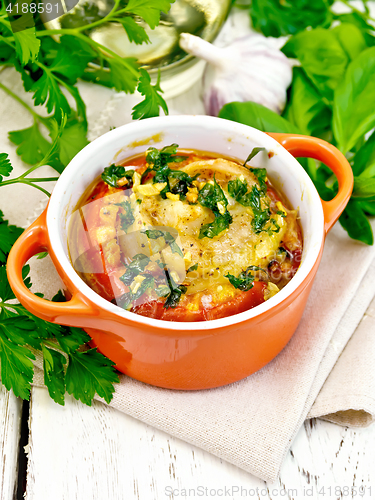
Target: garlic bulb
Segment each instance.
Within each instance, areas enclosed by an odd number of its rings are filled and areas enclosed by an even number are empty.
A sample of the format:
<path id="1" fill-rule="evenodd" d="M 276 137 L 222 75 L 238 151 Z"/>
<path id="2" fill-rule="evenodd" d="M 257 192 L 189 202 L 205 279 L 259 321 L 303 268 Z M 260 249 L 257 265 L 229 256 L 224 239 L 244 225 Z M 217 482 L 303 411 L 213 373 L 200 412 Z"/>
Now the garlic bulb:
<path id="1" fill-rule="evenodd" d="M 292 62 L 277 48 L 275 40 L 258 34 L 251 34 L 235 40 L 228 46 L 224 48 L 219 48 L 196 36 L 184 32 L 180 36 L 180 45 L 183 50 L 209 62 L 204 73 L 203 88 L 203 97 L 206 114 L 217 116 L 222 106 L 227 103 L 235 101 L 253 101 L 261 104 L 280 114 L 284 108 L 286 100 L 286 90 L 292 81 Z"/>

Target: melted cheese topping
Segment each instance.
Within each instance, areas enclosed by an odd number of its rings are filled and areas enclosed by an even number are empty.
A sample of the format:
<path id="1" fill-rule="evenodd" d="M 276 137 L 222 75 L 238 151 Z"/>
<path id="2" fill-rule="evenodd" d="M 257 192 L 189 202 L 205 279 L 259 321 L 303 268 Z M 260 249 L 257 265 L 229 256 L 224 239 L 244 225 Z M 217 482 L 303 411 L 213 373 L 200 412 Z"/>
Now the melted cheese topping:
<path id="1" fill-rule="evenodd" d="M 288 210 L 282 203 L 263 194 L 260 199 L 260 210 L 269 210 L 271 216 L 259 233 L 253 229 L 254 214 L 251 207 L 242 205 L 229 195 L 229 181 L 246 181 L 249 193 L 255 185 L 259 189 L 259 179 L 247 168 L 231 161 L 219 158 L 193 161 L 180 168 L 191 177 L 197 176 L 193 187 L 189 188 L 185 199 L 169 192 L 164 200 L 159 192 L 166 187 L 166 183 L 153 184 L 152 179 L 140 185 L 141 175 L 135 172 L 133 190 L 121 190 L 109 188 L 106 195 L 79 208 L 88 228 L 87 233 L 82 229 L 80 234 L 88 234 L 88 239 L 77 237 L 76 247 L 72 252 L 73 262 L 76 258 L 80 268 L 88 266 L 83 258 L 77 259 L 92 245 L 101 247 L 103 253 L 104 267 L 107 272 L 119 272 L 119 277 L 137 253 L 147 255 L 151 260 L 151 265 L 157 266 L 162 251 L 162 259 L 174 281 L 187 286 L 187 292 L 180 300 L 190 311 L 199 308 L 206 301 L 219 304 L 228 300 L 240 293 L 229 281 L 227 275 L 237 276 L 251 265 L 264 269 L 275 259 L 280 246 L 285 243 L 291 251 L 301 246 L 296 211 Z M 232 218 L 230 226 L 213 238 L 199 237 L 202 226 L 214 221 L 215 216 L 212 210 L 200 204 L 198 200 L 199 192 L 207 182 L 214 185 L 214 180 L 220 186 L 228 203 L 217 202 L 217 211 L 222 215 L 228 210 Z M 155 239 L 149 238 L 143 230 L 159 228 L 170 233 L 181 250 L 182 256 L 169 245 L 160 246 L 163 238 Z M 124 213 L 120 206 L 125 203 L 130 204 L 133 223 L 127 226 L 123 225 L 120 214 Z M 270 281 L 264 295 L 265 301 L 277 293 L 278 287 Z M 134 294 L 141 286 L 144 278 L 135 279 L 130 288 Z M 99 273 L 104 271 L 96 261 L 88 273 Z M 198 268 L 187 273 L 188 268 L 197 264 Z M 120 286 L 118 294 L 124 293 L 124 289 Z"/>
<path id="2" fill-rule="evenodd" d="M 224 276 L 229 273 L 236 276 L 249 266 L 257 266 L 265 268 L 273 258 L 285 234 L 287 227 L 286 220 L 281 214 L 273 213 L 272 217 L 280 228 L 278 232 L 266 231 L 257 234 L 253 231 L 251 223 L 253 218 L 253 214 L 251 208 L 243 206 L 228 195 L 228 182 L 239 178 L 246 179 L 249 188 L 258 183 L 256 177 L 247 169 L 233 162 L 222 159 L 198 161 L 186 165 L 182 170 L 192 176 L 199 173 L 198 182 L 204 184 L 215 179 L 222 189 L 228 201 L 228 209 L 234 220 L 227 229 L 212 239 L 205 237 L 199 240 L 199 233 L 202 225 L 214 221 L 214 216 L 211 210 L 198 204 L 191 204 L 186 200 L 163 199 L 159 196 L 143 196 L 138 193 L 143 202 L 138 206 L 137 219 L 134 225 L 159 226 L 170 227 L 175 229 L 179 232 L 180 246 L 184 254 L 189 253 L 189 259 L 193 264 L 198 262 L 198 269 L 188 274 L 184 282 L 189 283 L 187 295 L 206 290 L 210 288 L 228 284 L 228 279 Z M 267 223 L 265 229 L 271 227 L 273 223 Z M 263 209 L 268 206 L 263 202 Z"/>

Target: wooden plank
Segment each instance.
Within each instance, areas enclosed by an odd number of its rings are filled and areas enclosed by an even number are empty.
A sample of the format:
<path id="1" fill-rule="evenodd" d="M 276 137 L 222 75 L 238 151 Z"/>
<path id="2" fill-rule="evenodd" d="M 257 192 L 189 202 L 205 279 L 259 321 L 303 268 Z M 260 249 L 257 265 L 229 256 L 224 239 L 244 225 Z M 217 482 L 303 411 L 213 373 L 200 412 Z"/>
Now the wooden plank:
<path id="1" fill-rule="evenodd" d="M 0 498 L 3 500 L 13 500 L 17 488 L 18 468 L 18 454 L 21 424 L 22 406 L 22 401 L 14 396 L 13 392 L 9 392 L 0 384 L 0 459 L 1 463 L 0 484 Z"/>
<path id="2" fill-rule="evenodd" d="M 30 442 L 27 493 L 26 500 L 48 500 L 56 498 L 101 500 L 108 497 L 112 500 L 155 499 L 175 498 L 184 496 L 197 497 L 220 496 L 224 498 L 244 498 L 246 489 L 248 498 L 254 498 L 275 500 L 280 497 L 296 500 L 302 498 L 340 498 L 340 494 L 336 494 L 341 487 L 342 498 L 353 498 L 346 493 L 354 488 L 358 498 L 371 498 L 369 487 L 375 488 L 373 473 L 375 432 L 375 426 L 355 431 L 319 420 L 308 421 L 301 429 L 283 465 L 279 481 L 273 484 L 268 484 L 202 450 L 181 441 L 102 404 L 95 404 L 91 409 L 69 397 L 65 407 L 60 407 L 51 401 L 45 389 L 35 388 L 32 395 L 30 426 Z M 318 493 L 325 487 L 325 496 Z"/>

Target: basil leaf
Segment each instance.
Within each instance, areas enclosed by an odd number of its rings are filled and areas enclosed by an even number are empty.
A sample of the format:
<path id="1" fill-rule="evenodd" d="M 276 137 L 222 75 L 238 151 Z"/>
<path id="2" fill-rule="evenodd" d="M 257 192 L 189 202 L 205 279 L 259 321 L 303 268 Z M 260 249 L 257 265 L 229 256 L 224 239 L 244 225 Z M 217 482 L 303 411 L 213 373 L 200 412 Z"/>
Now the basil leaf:
<path id="1" fill-rule="evenodd" d="M 364 212 L 362 204 L 357 201 L 349 200 L 349 202 L 343 213 L 340 217 L 340 222 L 343 227 L 348 233 L 351 238 L 361 241 L 369 245 L 372 245 L 374 241 L 372 229 L 370 224 Z"/>
<path id="2" fill-rule="evenodd" d="M 263 151 L 265 151 L 265 148 L 263 147 L 255 147 L 248 156 L 243 165 L 244 166 L 255 156 L 260 152 Z"/>
<path id="3" fill-rule="evenodd" d="M 283 116 L 297 127 L 302 134 L 317 136 L 322 137 L 331 127 L 332 112 L 331 107 L 326 104 L 322 99 L 321 95 L 306 74 L 303 69 L 298 67 L 293 69 L 293 78 L 290 96 L 288 103 L 284 111 Z"/>
<path id="4" fill-rule="evenodd" d="M 290 57 L 296 57 L 300 62 L 307 75 L 319 91 L 321 95 L 331 101 L 333 98 L 333 91 L 342 79 L 349 61 L 348 57 L 346 53 L 332 30 L 326 30 L 322 28 L 318 28 L 313 30 L 301 32 L 292 37 L 283 48 L 283 52 Z"/>
<path id="5" fill-rule="evenodd" d="M 367 214 L 374 216 L 375 214 L 375 202 L 360 202 L 360 205 L 364 212 Z"/>
<path id="6" fill-rule="evenodd" d="M 359 176 L 360 177 L 354 177 L 354 186 L 352 196 L 355 200 L 360 201 L 365 201 L 369 202 L 371 201 L 375 201 L 375 177 L 371 178 Z"/>
<path id="7" fill-rule="evenodd" d="M 333 131 L 340 150 L 345 153 L 351 150 L 360 138 L 375 126 L 375 107 L 369 104 L 375 102 L 375 46 L 362 52 L 349 66 L 346 72 L 345 77 L 335 90 L 334 102 L 333 125 Z"/>
<path id="8" fill-rule="evenodd" d="M 373 26 L 367 23 L 365 19 L 358 13 L 353 11 L 352 13 L 337 15 L 334 17 L 343 24 L 348 24 L 356 26 L 361 32 L 364 37 L 366 43 L 368 47 L 375 46 L 375 38 L 372 34 L 374 30 Z"/>
<path id="9" fill-rule="evenodd" d="M 352 166 L 354 175 L 359 175 L 367 169 L 372 165 L 375 164 L 375 131 L 371 135 L 363 145 L 357 152 L 353 160 L 353 164 Z"/>
<path id="10" fill-rule="evenodd" d="M 367 48 L 366 40 L 365 40 L 364 36 L 359 28 L 353 24 L 344 22 L 336 27 L 331 31 L 337 38 L 339 42 L 345 51 L 350 61 L 354 60 L 361 52 Z"/>
<path id="11" fill-rule="evenodd" d="M 225 104 L 219 113 L 218 117 L 245 124 L 265 132 L 275 132 L 300 133 L 297 127 L 276 113 L 262 105 L 254 102 L 245 102 L 243 103 L 237 102 Z"/>

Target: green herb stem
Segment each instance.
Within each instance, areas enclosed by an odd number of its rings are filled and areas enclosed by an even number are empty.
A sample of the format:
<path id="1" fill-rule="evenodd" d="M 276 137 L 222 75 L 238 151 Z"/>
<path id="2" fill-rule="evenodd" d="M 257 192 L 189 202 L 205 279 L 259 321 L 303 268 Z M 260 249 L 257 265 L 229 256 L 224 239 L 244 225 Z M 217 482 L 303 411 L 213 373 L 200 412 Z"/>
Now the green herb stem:
<path id="1" fill-rule="evenodd" d="M 139 78 L 139 73 L 132 66 L 128 64 L 126 60 L 110 49 L 106 47 L 80 32 L 83 30 L 75 28 L 76 29 L 70 29 L 48 30 L 43 31 L 35 33 L 40 37 L 55 35 L 61 34 L 59 35 L 69 34 L 81 39 L 92 47 L 100 53 L 106 54 L 110 56 L 118 61 L 130 71 L 135 77 Z M 35 62 L 39 65 L 41 63 Z M 54 75 L 55 79 L 57 77 Z M 46 68 L 45 66 L 42 67 Z"/>
<path id="2" fill-rule="evenodd" d="M 49 197 L 51 196 L 51 193 L 50 193 L 46 190 L 40 186 L 34 183 L 33 181 L 38 182 L 42 182 L 55 181 L 59 178 L 45 178 L 29 180 L 30 179 L 19 177 L 15 178 L 0 182 L 0 187 L 13 184 L 20 183 L 26 184 L 35 188 L 41 191 Z"/>
<path id="3" fill-rule="evenodd" d="M 13 44 L 11 42 L 15 39 L 12 37 L 4 37 L 0 35 L 0 41 L 1 41 L 9 46 L 13 49 L 15 48 Z"/>
<path id="4" fill-rule="evenodd" d="M 49 117 L 43 117 L 38 114 L 26 103 L 18 96 L 14 93 L 7 87 L 0 82 L 0 89 L 1 89 L 25 108 L 30 113 L 31 113 L 35 120 L 37 120 L 41 122 L 43 122 L 49 119 Z"/>
<path id="5" fill-rule="evenodd" d="M 375 18 L 373 18 L 366 13 L 355 7 L 351 4 L 349 0 L 341 0 L 339 1 L 348 7 L 354 12 L 355 12 L 363 18 L 364 20 L 374 22 L 375 24 Z"/>

